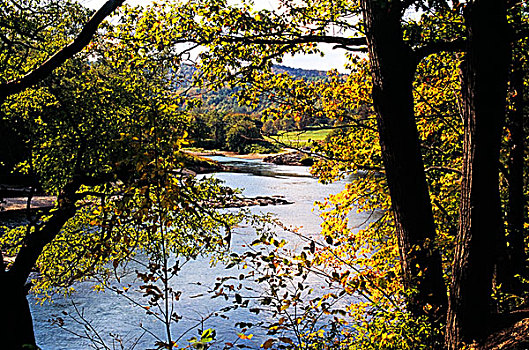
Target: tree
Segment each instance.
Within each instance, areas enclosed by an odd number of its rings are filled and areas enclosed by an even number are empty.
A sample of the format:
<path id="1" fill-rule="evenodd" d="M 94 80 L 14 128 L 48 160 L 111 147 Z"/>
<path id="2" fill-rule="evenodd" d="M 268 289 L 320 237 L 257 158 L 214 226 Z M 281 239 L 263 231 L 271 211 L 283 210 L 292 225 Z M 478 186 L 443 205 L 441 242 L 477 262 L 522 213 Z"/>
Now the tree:
<path id="1" fill-rule="evenodd" d="M 24 41 L 28 39 L 39 41 L 40 32 L 48 29 L 48 25 L 55 21 L 53 15 L 57 16 L 70 4 L 62 5 L 60 1 L 52 1 L 48 4 L 42 4 L 38 1 L 28 0 L 20 3 L 15 0 L 9 2 L 3 11 L 6 16 L 1 21 L 0 26 L 6 34 L 3 38 L 3 49 L 10 52 L 22 50 L 16 53 L 25 59 L 17 60 L 19 65 L 27 65 L 26 59 L 35 55 L 34 47 Z M 0 87 L 0 103 L 4 101 L 6 97 L 17 93 L 40 82 L 54 70 L 89 44 L 101 23 L 107 17 L 122 4 L 124 0 L 108 0 L 83 26 L 81 31 L 73 41 L 42 61 L 36 62 L 37 67 L 18 75 L 4 77 Z M 10 64 L 4 53 L 4 71 Z M 44 18 L 44 25 L 41 22 Z"/>
<path id="2" fill-rule="evenodd" d="M 28 150 L 27 158 L 17 165 L 20 170 L 33 174 L 37 182 L 48 194 L 58 196 L 53 210 L 28 213 L 28 225 L 7 230 L 1 236 L 2 253 L 0 275 L 4 313 L 0 326 L 4 345 L 12 349 L 35 346 L 31 316 L 26 296 L 32 284 L 36 291 L 55 286 L 68 287 L 72 282 L 108 269 L 109 264 L 116 266 L 139 251 L 161 253 L 153 249 L 160 241 L 159 225 L 177 222 L 184 231 L 163 232 L 164 258 L 182 244 L 193 242 L 196 255 L 207 248 L 226 246 L 223 234 L 229 231 L 233 219 L 201 206 L 206 201 L 224 202 L 227 193 L 216 182 L 194 179 L 181 170 L 186 159 L 179 151 L 187 136 L 187 119 L 171 86 L 180 62 L 172 49 L 155 46 L 145 40 L 130 40 L 134 35 L 141 37 L 152 30 L 151 13 L 161 8 L 154 6 L 142 12 L 138 9 L 125 8 L 122 14 L 122 22 L 114 26 L 107 25 L 105 35 L 92 42 L 91 46 L 52 71 L 39 83 L 17 94 L 6 97 L 1 107 L 2 117 L 25 143 Z M 40 278 L 31 280 L 30 275 L 35 268 L 41 272 Z M 6 262 L 4 253 L 14 257 L 13 263 Z M 173 341 L 169 332 L 166 343 Z M 145 224 L 157 220 L 151 227 Z M 4 77 L 11 77 L 6 70 Z"/>
<path id="3" fill-rule="evenodd" d="M 368 43 L 373 84 L 372 96 L 376 114 L 382 153 L 395 219 L 401 257 L 404 285 L 406 289 L 416 288 L 418 294 L 412 295 L 407 307 L 416 315 L 422 314 L 426 305 L 433 305 L 434 317 L 441 318 L 446 308 L 446 297 L 439 252 L 435 246 L 435 228 L 416 127 L 414 119 L 412 83 L 417 63 L 420 59 L 403 40 L 401 21 L 404 9 L 402 2 L 388 3 L 363 0 L 362 5 Z"/>
<path id="4" fill-rule="evenodd" d="M 447 346 L 451 349 L 458 349 L 461 341 L 470 342 L 476 339 L 483 339 L 490 330 L 493 305 L 491 298 L 495 263 L 497 263 L 502 241 L 500 237 L 504 233 L 499 190 L 499 167 L 501 136 L 506 116 L 506 90 L 511 57 L 506 6 L 505 2 L 488 1 L 470 1 L 465 11 L 465 18 L 467 29 L 467 54 L 463 68 L 463 108 L 465 120 L 465 132 L 462 191 L 460 210 L 460 222 L 455 253 L 453 275 L 450 291 L 450 303 L 447 323 Z M 489 44 L 496 48 L 493 52 L 488 52 Z"/>
<path id="5" fill-rule="evenodd" d="M 296 21 L 302 22 L 315 10 L 303 5 L 298 8 L 289 4 L 284 4 L 290 19 L 263 11 L 252 16 L 246 7 L 242 10 L 229 9 L 224 16 L 248 26 L 246 32 L 241 24 L 241 36 L 234 31 L 235 25 L 231 22 L 221 25 L 217 15 L 210 14 L 218 5 L 213 6 L 203 14 L 210 27 L 189 37 L 198 37 L 195 42 L 208 44 L 212 51 L 203 54 L 204 73 L 213 82 L 213 75 L 229 78 L 245 83 L 259 78 L 230 74 L 229 67 L 239 67 L 236 59 L 250 62 L 238 72 L 246 72 L 253 68 L 266 68 L 270 60 L 287 52 L 312 51 L 312 45 L 296 46 L 303 43 L 326 42 L 349 47 L 366 44 L 365 38 L 359 37 L 347 38 L 325 35 L 326 26 L 339 21 L 340 16 L 363 13 L 367 34 L 367 44 L 370 52 L 374 85 L 374 104 L 377 111 L 383 158 L 386 164 L 386 174 L 392 198 L 397 230 L 400 240 L 402 276 L 406 286 L 416 292 L 411 294 L 408 304 L 409 309 L 417 315 L 423 314 L 427 305 L 433 306 L 433 319 L 440 320 L 446 307 L 446 296 L 444 291 L 440 256 L 434 244 L 435 230 L 418 142 L 413 112 L 412 81 L 416 66 L 420 59 L 430 53 L 454 47 L 456 43 L 436 42 L 418 47 L 414 50 L 404 42 L 401 23 L 403 12 L 409 4 L 394 1 L 391 5 L 366 1 L 362 3 L 340 3 L 332 12 L 331 19 L 318 19 L 321 25 L 305 32 L 295 27 Z M 224 27 L 226 35 L 213 38 L 208 36 L 207 29 L 222 33 Z M 252 57 L 253 47 L 261 47 L 262 55 Z M 270 30 L 274 36 L 261 34 Z M 247 47 L 243 50 L 239 49 L 243 42 Z M 226 52 L 237 53 L 226 56 Z"/>
<path id="6" fill-rule="evenodd" d="M 316 52 L 315 43 L 330 43 L 352 51 L 368 49 L 372 79 L 372 95 L 383 161 L 399 243 L 402 280 L 409 294 L 407 309 L 417 316 L 425 313 L 442 322 L 447 307 L 444 275 L 453 273 L 447 340 L 450 346 L 456 346 L 461 339 L 466 342 L 482 339 L 490 331 L 481 326 L 490 319 L 493 311 L 491 300 L 494 268 L 500 254 L 489 249 L 503 237 L 498 177 L 500 136 L 505 116 L 505 100 L 508 63 L 510 58 L 506 8 L 491 1 L 474 1 L 466 3 L 438 1 L 371 1 L 320 3 L 314 7 L 312 3 L 294 4 L 285 1 L 277 13 L 266 11 L 252 12 L 248 6 L 228 7 L 224 2 L 206 2 L 203 7 L 192 3 L 181 12 L 190 18 L 201 17 L 200 26 L 189 22 L 185 24 L 194 42 L 209 47 L 201 56 L 205 81 L 220 86 L 219 80 L 242 85 L 256 85 L 246 97 L 249 102 L 270 90 L 272 84 L 263 83 L 260 72 L 270 70 L 270 59 L 280 59 L 285 53 Z M 436 198 L 438 194 L 429 189 L 425 174 L 424 155 L 437 148 L 438 139 L 426 135 L 433 143 L 420 142 L 413 108 L 422 96 L 413 97 L 413 86 L 419 64 L 432 62 L 429 56 L 444 51 L 462 51 L 467 56 L 461 97 L 466 123 L 462 171 L 439 164 L 427 169 L 463 175 L 460 219 L 449 218 L 454 212 L 446 210 Z M 459 222 L 458 239 L 448 249 L 445 261 L 450 260 L 455 247 L 454 271 L 449 266 L 442 269 L 432 205 L 446 216 L 445 221 Z M 303 91 L 304 84 L 278 78 L 273 89 Z M 405 12 L 414 8 L 425 11 L 422 22 L 405 18 Z M 333 25 L 353 33 L 351 37 L 327 34 Z M 489 39 L 499 48 L 492 56 L 481 51 Z M 481 290 L 476 295 L 459 290 L 473 285 Z M 471 265 L 480 270 L 475 275 L 467 270 Z M 469 308 L 454 316 L 462 304 Z M 354 21 L 357 14 L 363 14 L 363 22 Z M 438 185 L 433 177 L 430 184 L 434 190 Z M 492 162 L 484 160 L 485 154 L 494 158 Z M 445 120 L 448 116 L 441 111 L 436 111 Z M 486 260 L 483 270 L 477 267 Z M 501 245 L 502 254 L 508 248 Z M 492 109 L 484 108 L 490 102 Z M 524 250 L 518 246 L 509 249 Z M 442 235 L 453 235 L 452 231 Z M 519 246 L 524 240 L 517 240 Z"/>
<path id="7" fill-rule="evenodd" d="M 524 247 L 524 221 L 525 215 L 524 176 L 525 171 L 524 166 L 525 140 L 526 136 L 524 117 L 524 102 L 526 98 L 524 83 L 526 79 L 527 69 L 523 53 L 526 40 L 518 39 L 524 28 L 522 10 L 520 6 L 511 7 L 512 19 L 510 24 L 513 28 L 514 39 L 512 43 L 512 67 L 510 72 L 508 93 L 509 97 L 506 128 L 508 133 L 507 140 L 507 145 L 502 147 L 508 149 L 507 160 L 504 164 L 508 171 L 507 180 L 508 185 L 507 224 L 507 248 L 504 256 L 500 258 L 503 262 L 500 267 L 499 280 L 508 290 L 520 293 L 522 288 L 520 281 L 514 276 L 527 277 L 525 262 L 527 258 Z"/>

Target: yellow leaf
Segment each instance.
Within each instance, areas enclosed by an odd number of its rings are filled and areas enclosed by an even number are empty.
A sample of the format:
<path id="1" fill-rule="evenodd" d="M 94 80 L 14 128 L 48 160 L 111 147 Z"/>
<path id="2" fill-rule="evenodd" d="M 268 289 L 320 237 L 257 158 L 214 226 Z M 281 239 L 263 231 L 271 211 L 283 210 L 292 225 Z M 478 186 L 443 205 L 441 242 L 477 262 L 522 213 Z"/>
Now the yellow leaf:
<path id="1" fill-rule="evenodd" d="M 242 333 L 239 333 L 237 334 L 240 339 L 247 340 L 245 339 L 249 340 L 252 339 L 253 335 L 254 334 L 250 334 L 246 335 Z"/>

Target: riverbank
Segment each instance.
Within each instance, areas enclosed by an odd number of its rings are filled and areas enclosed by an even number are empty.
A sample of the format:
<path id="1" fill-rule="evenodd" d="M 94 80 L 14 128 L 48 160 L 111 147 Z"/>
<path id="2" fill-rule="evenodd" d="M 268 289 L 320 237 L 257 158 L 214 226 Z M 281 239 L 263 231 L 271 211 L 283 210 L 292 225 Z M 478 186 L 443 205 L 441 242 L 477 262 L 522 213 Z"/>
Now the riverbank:
<path id="1" fill-rule="evenodd" d="M 200 151 L 196 151 L 184 150 L 184 152 L 190 155 L 195 156 L 201 157 L 214 156 L 222 156 L 242 159 L 255 160 L 263 159 L 270 156 L 275 156 L 291 152 L 292 151 L 288 151 L 277 153 L 268 153 L 264 154 L 258 153 L 242 154 L 236 153 L 238 152 L 224 151 L 213 150 L 211 151 L 206 150 Z"/>
<path id="2" fill-rule="evenodd" d="M 260 196 L 252 197 L 236 196 L 231 200 L 224 203 L 208 203 L 210 207 L 219 208 L 235 208 L 256 206 L 283 205 L 292 204 L 293 202 L 286 200 L 282 195 L 274 195 L 270 196 Z M 21 197 L 5 199 L 0 208 L 0 220 L 4 220 L 10 217 L 15 217 L 24 214 L 28 208 L 27 198 Z M 30 210 L 34 211 L 36 210 L 51 209 L 55 203 L 56 197 L 54 196 L 38 196 L 31 199 Z"/>
<path id="3" fill-rule="evenodd" d="M 289 152 L 276 154 L 251 154 L 241 155 L 234 152 L 223 151 L 201 152 L 197 152 L 185 151 L 185 167 L 184 172 L 190 175 L 205 174 L 219 172 L 237 172 L 241 170 L 206 158 L 204 156 L 220 156 L 251 160 L 261 160 L 266 157 L 287 154 Z M 56 196 L 33 196 L 29 204 L 27 195 L 22 196 L 3 198 L 0 204 L 0 220 L 4 220 L 13 217 L 17 217 L 26 213 L 28 207 L 31 211 L 51 209 L 54 205 L 56 200 Z M 210 204 L 214 207 L 243 207 L 258 206 L 279 205 L 292 204 L 280 196 L 275 195 L 270 197 L 238 197 L 228 203 L 218 203 Z"/>
<path id="4" fill-rule="evenodd" d="M 0 207 L 0 219 L 4 219 L 12 216 L 16 216 L 21 214 L 25 212 L 28 208 L 28 197 L 12 197 L 10 198 L 3 198 Z M 29 204 L 29 209 L 33 211 L 40 209 L 51 209 L 56 201 L 56 196 L 33 196 Z"/>
<path id="5" fill-rule="evenodd" d="M 192 156 L 197 157 L 220 156 L 252 160 L 261 160 L 264 162 L 280 165 L 311 166 L 314 162 L 312 157 L 305 153 L 303 153 L 293 149 L 287 149 L 279 153 L 268 153 L 264 154 L 256 153 L 244 154 L 228 151 L 206 151 L 208 150 L 200 151 L 183 151 Z"/>
<path id="6" fill-rule="evenodd" d="M 184 153 L 188 156 L 185 160 L 186 166 L 185 168 L 188 173 L 193 175 L 218 172 L 236 172 L 240 170 L 206 158 L 204 157 L 213 156 L 220 156 L 250 160 L 261 160 L 264 162 L 280 165 L 301 165 L 308 166 L 312 165 L 312 159 L 305 154 L 292 149 L 288 149 L 279 153 L 257 154 L 259 153 L 243 154 L 239 154 L 235 152 L 225 151 L 191 151 L 185 150 Z M 21 213 L 28 209 L 27 196 L 4 198 L 2 203 L 0 203 L 0 218 Z M 237 207 L 259 205 L 276 205 L 291 204 L 287 201 L 283 202 L 275 198 L 258 199 L 254 198 L 239 198 L 238 202 L 231 204 Z M 30 205 L 30 210 L 47 209 L 52 208 L 56 200 L 56 196 L 33 196 Z"/>

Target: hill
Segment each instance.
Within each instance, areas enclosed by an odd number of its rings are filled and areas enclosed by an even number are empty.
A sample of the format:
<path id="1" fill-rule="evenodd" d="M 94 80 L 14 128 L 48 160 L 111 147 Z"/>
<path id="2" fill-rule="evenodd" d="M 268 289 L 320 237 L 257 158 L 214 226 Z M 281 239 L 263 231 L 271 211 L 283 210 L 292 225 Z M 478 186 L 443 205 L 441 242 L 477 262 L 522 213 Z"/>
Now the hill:
<path id="1" fill-rule="evenodd" d="M 324 79 L 327 75 L 327 71 L 319 70 L 296 68 L 280 65 L 275 65 L 272 67 L 272 71 L 277 74 L 282 73 L 286 73 L 296 78 L 303 78 L 308 80 L 319 79 Z"/>
<path id="2" fill-rule="evenodd" d="M 217 91 L 196 90 L 192 93 L 199 95 L 203 104 L 198 110 L 203 112 L 204 111 L 231 112 L 249 114 L 257 114 L 269 106 L 266 100 L 261 101 L 257 107 L 253 108 L 245 106 L 239 106 L 237 99 L 233 95 L 237 89 L 224 88 Z M 327 77 L 327 71 L 297 68 L 280 65 L 273 65 L 272 70 L 275 74 L 286 73 L 297 79 L 303 79 L 309 81 L 324 79 Z M 183 88 L 188 87 L 193 74 L 197 70 L 193 67 L 187 65 L 182 68 L 181 75 L 183 78 L 179 83 L 174 85 L 177 88 Z"/>

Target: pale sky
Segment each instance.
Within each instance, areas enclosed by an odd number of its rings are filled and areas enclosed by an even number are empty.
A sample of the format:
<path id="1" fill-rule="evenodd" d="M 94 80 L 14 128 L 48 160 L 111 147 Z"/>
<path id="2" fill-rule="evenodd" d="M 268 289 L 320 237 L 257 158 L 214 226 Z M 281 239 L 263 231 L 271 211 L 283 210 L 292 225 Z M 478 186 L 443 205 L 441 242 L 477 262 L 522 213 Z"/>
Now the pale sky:
<path id="1" fill-rule="evenodd" d="M 321 70 L 328 71 L 326 70 L 336 69 L 341 72 L 345 72 L 344 66 L 347 61 L 345 54 L 346 51 L 342 49 L 332 49 L 333 45 L 329 44 L 320 44 L 319 46 L 326 56 L 322 57 L 319 55 L 300 55 L 292 56 L 288 55 L 283 58 L 282 65 L 297 68 Z M 255 6 L 258 9 L 268 9 L 272 10 L 277 7 L 277 0 L 254 0 Z M 78 0 L 85 6 L 96 9 L 100 7 L 106 0 Z M 127 0 L 127 3 L 133 5 L 152 3 L 152 0 Z"/>

